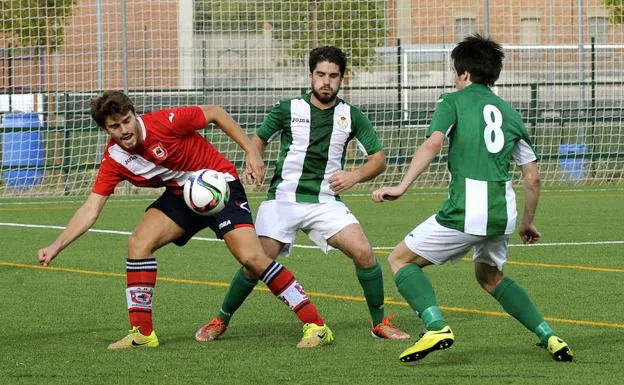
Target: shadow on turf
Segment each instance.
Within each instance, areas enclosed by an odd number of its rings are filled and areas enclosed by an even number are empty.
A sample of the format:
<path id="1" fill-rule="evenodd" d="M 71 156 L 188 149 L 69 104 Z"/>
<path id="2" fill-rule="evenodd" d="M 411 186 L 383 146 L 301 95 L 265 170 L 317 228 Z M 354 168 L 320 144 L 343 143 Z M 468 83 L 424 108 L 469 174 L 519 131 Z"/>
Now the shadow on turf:
<path id="1" fill-rule="evenodd" d="M 228 343 L 258 345 L 266 344 L 270 340 L 271 345 L 292 344 L 296 344 L 301 337 L 301 326 L 296 322 L 277 322 L 265 323 L 261 322 L 255 323 L 239 323 L 234 320 L 230 325 L 226 333 L 216 340 L 202 343 L 195 341 L 194 336 L 196 330 L 203 325 L 199 322 L 196 326 L 190 327 L 185 326 L 183 331 L 177 328 L 174 330 L 168 327 L 164 327 L 157 331 L 161 345 L 171 344 L 173 345 L 190 343 L 208 346 L 212 344 L 223 343 Z"/>
<path id="2" fill-rule="evenodd" d="M 266 345 L 278 347 L 289 346 L 295 346 L 302 336 L 302 326 L 297 319 L 289 321 L 272 322 L 268 321 L 255 323 L 233 321 L 225 334 L 215 341 L 199 343 L 194 340 L 194 334 L 201 324 L 197 324 L 195 328 L 184 327 L 184 331 L 167 327 L 160 328 L 157 332 L 161 345 L 194 343 L 200 345 L 208 345 L 221 343 L 228 344 Z M 331 322 L 326 320 L 329 326 L 338 338 L 365 338 L 374 341 L 370 334 L 368 320 L 354 321 L 343 321 Z M 407 341 L 399 341 L 404 343 Z"/>

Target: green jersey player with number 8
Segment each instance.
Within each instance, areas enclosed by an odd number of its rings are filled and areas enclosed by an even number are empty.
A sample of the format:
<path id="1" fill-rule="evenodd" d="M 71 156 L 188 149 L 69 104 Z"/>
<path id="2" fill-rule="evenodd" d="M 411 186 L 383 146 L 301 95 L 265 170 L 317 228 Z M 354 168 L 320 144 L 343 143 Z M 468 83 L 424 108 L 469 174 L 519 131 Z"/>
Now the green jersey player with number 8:
<path id="1" fill-rule="evenodd" d="M 540 180 L 536 163 L 538 156 L 532 145 L 519 113 L 490 89 L 500 75 L 504 54 L 501 45 L 477 34 L 464 38 L 452 51 L 456 92 L 442 95 L 439 99 L 427 134 L 428 138 L 417 150 L 400 184 L 390 187 L 382 187 L 372 193 L 372 199 L 378 202 L 399 198 L 440 152 L 444 142 L 448 138 L 448 168 L 451 174 L 449 197 L 437 215 L 433 215 L 415 228 L 394 249 L 388 258 L 399 291 L 422 320 L 427 331 L 415 344 L 404 351 L 399 357 L 402 362 L 412 362 L 423 358 L 432 351 L 446 349 L 454 343 L 454 335 L 440 312 L 431 283 L 421 268 L 458 260 L 471 251 L 475 267 L 475 276 L 480 285 L 500 303 L 504 310 L 519 321 L 539 338 L 539 345 L 545 347 L 556 361 L 572 361 L 573 353 L 566 343 L 556 335 L 522 287 L 503 273 L 509 238 L 516 226 L 516 204 L 509 168 L 512 160 L 521 167 L 524 183 L 524 210 L 519 229 L 522 242 L 531 244 L 539 240 L 540 236 L 534 221 L 540 190 Z"/>

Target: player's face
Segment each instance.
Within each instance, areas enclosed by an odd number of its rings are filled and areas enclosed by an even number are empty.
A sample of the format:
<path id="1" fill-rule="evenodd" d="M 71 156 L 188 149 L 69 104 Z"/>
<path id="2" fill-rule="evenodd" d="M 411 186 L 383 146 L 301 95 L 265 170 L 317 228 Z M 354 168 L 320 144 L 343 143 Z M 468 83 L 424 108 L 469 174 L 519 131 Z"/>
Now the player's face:
<path id="1" fill-rule="evenodd" d="M 141 140 L 139 132 L 139 125 L 135 114 L 130 110 L 126 115 L 117 115 L 107 116 L 105 119 L 105 129 L 114 141 L 125 150 L 131 150 L 135 148 Z"/>
<path id="2" fill-rule="evenodd" d="M 338 65 L 327 61 L 322 62 L 318 63 L 313 72 L 309 75 L 311 83 L 313 96 L 315 98 L 323 105 L 331 105 L 335 100 L 339 91 L 342 79 Z"/>

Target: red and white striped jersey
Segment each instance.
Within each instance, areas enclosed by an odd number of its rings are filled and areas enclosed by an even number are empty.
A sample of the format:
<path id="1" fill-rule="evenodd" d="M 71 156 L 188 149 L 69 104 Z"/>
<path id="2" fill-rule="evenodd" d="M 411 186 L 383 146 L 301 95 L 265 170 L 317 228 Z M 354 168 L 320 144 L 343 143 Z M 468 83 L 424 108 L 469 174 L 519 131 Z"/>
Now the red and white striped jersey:
<path id="1" fill-rule="evenodd" d="M 121 181 L 126 180 L 137 187 L 164 187 L 181 194 L 183 184 L 192 172 L 201 169 L 211 169 L 224 173 L 227 181 L 239 179 L 235 166 L 207 140 L 196 131 L 205 127 L 207 123 L 202 108 L 195 106 L 154 111 L 137 117 L 143 140 L 131 151 L 126 151 L 111 139 L 107 145 L 92 192 L 109 197 Z"/>

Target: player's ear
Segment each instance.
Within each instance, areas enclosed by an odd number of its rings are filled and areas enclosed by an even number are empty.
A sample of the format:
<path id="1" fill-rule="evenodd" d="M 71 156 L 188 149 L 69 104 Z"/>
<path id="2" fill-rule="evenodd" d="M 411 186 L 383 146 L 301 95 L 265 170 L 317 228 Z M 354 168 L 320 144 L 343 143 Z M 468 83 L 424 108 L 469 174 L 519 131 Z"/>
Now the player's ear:
<path id="1" fill-rule="evenodd" d="M 460 75 L 460 79 L 465 82 L 470 81 L 471 77 L 470 73 L 467 71 L 464 72 L 464 73 Z"/>

